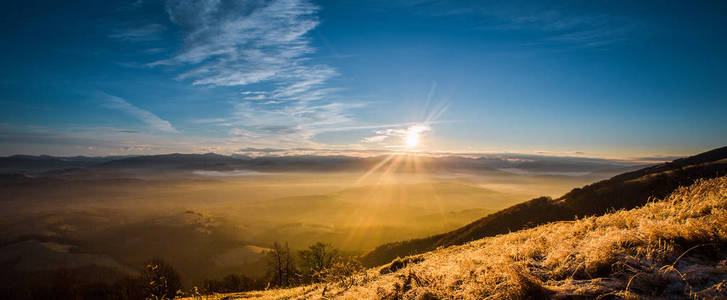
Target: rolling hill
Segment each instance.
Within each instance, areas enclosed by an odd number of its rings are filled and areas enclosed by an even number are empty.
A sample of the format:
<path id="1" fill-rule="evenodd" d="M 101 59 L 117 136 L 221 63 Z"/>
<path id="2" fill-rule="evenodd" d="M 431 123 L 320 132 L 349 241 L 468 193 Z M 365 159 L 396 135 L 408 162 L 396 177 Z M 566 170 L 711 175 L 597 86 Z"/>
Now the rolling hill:
<path id="1" fill-rule="evenodd" d="M 371 268 L 338 280 L 294 288 L 232 294 L 212 295 L 205 299 L 427 299 L 676 299 L 724 299 L 727 295 L 727 194 L 727 176 L 706 180 L 698 180 L 690 186 L 676 189 L 666 199 L 651 202 L 639 208 L 613 211 L 604 215 L 551 223 L 524 230 L 481 239 L 462 245 L 448 247 L 396 260 L 380 268 Z"/>
<path id="2" fill-rule="evenodd" d="M 513 206 L 485 217 L 456 230 L 425 238 L 387 244 L 380 246 L 360 258 L 365 266 L 374 266 L 387 263 L 396 258 L 417 254 L 443 247 L 463 244 L 470 241 L 527 228 L 555 221 L 572 220 L 579 216 L 600 215 L 612 210 L 629 209 L 643 205 L 653 198 L 663 198 L 680 186 L 689 185 L 699 178 L 713 178 L 727 173 L 727 146 L 700 154 L 622 174 L 581 188 L 577 188 L 556 199 L 541 197 Z"/>

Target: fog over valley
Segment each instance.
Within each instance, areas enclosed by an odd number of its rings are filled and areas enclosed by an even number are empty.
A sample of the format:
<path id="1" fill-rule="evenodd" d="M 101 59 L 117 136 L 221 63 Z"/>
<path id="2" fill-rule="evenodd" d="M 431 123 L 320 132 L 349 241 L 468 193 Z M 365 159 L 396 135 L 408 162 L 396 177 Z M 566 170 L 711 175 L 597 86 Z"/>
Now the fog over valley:
<path id="1" fill-rule="evenodd" d="M 263 250 L 276 241 L 287 241 L 292 249 L 303 249 L 317 241 L 328 243 L 347 253 L 361 254 L 383 243 L 422 237 L 454 229 L 495 211 L 540 195 L 559 195 L 575 187 L 629 168 L 637 168 L 644 163 L 573 158 L 498 156 L 470 158 L 458 157 L 432 157 L 402 154 L 364 158 L 339 156 L 271 157 L 235 157 L 209 154 L 199 155 L 174 154 L 157 156 L 75 158 L 20 156 L 0 157 L 2 173 L 2 223 L 0 256 L 13 270 L 24 274 L 68 268 L 102 268 L 121 276 L 135 273 L 135 268 L 151 257 L 162 257 L 177 267 L 186 283 L 191 284 L 222 274 L 241 272 L 252 277 L 264 275 Z M 568 171 L 578 172 L 580 176 L 567 176 Z M 507 171 L 517 167 L 521 172 Z"/>

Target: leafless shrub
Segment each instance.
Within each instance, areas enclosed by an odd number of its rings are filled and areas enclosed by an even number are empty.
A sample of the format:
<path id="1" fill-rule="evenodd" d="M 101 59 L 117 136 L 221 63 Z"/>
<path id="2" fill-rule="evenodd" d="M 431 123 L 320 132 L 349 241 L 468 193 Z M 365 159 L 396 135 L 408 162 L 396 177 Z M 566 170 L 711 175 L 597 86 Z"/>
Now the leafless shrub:
<path id="1" fill-rule="evenodd" d="M 355 284 L 356 275 L 363 269 L 362 264 L 357 260 L 353 258 L 339 257 L 331 264 L 331 266 L 321 271 L 320 277 L 324 279 L 325 282 L 332 283 L 339 283 L 345 290 Z"/>

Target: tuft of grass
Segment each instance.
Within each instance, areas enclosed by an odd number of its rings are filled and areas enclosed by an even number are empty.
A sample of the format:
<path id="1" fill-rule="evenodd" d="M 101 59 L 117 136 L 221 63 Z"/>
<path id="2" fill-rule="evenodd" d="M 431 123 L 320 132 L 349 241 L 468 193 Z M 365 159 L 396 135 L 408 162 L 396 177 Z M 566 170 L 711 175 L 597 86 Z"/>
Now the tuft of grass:
<path id="1" fill-rule="evenodd" d="M 346 286 L 327 286 L 325 296 L 320 295 L 324 285 L 315 285 L 289 289 L 250 293 L 244 296 L 277 299 L 329 298 L 352 299 L 476 299 L 608 298 L 642 299 L 681 298 L 706 299 L 727 297 L 727 176 L 709 180 L 700 180 L 688 187 L 681 187 L 661 201 L 654 201 L 633 210 L 620 210 L 598 217 L 590 217 L 573 221 L 551 223 L 528 229 L 474 241 L 464 245 L 440 249 L 416 256 L 401 258 L 380 269 L 367 269 L 353 276 L 353 284 Z"/>
<path id="2" fill-rule="evenodd" d="M 425 259 L 420 255 L 418 256 L 412 256 L 404 258 L 400 258 L 398 257 L 388 264 L 382 267 L 379 271 L 380 274 L 383 275 L 391 273 L 403 268 L 409 265 L 419 263 Z"/>

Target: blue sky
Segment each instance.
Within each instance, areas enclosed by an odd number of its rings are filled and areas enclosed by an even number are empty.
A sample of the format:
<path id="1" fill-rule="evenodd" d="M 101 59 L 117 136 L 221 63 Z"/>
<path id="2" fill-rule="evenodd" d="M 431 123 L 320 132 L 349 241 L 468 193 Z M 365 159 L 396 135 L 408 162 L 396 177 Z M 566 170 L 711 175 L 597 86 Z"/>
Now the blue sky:
<path id="1" fill-rule="evenodd" d="M 120 155 L 184 152 L 238 153 L 257 148 L 291 149 L 289 153 L 311 151 L 319 153 L 381 151 L 457 152 L 461 153 L 506 152 L 618 157 L 689 154 L 725 145 L 727 135 L 727 2 L 589 1 L 558 2 L 530 1 L 314 1 L 292 0 L 264 1 L 174 1 L 10 1 L 2 11 L 0 49 L 0 117 L 0 154 Z M 419 144 L 407 147 L 407 137 L 417 136 Z"/>

